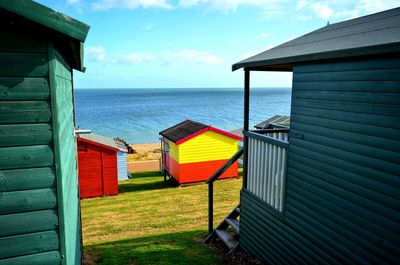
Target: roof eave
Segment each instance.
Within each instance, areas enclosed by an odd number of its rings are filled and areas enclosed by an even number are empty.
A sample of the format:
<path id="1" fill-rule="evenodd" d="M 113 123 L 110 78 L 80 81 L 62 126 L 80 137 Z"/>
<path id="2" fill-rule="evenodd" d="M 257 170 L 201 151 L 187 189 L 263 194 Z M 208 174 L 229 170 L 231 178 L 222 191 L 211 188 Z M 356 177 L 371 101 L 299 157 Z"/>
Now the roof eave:
<path id="1" fill-rule="evenodd" d="M 45 6 L 29 0 L 20 1 L 10 0 L 2 0 L 0 3 L 0 7 L 19 15 L 44 26 L 68 36 L 77 40 L 84 42 L 87 36 L 90 26 L 75 19 L 53 10 Z"/>
<path id="2" fill-rule="evenodd" d="M 78 138 L 80 141 L 95 145 L 101 147 L 102 147 L 109 150 L 115 151 L 128 152 L 128 150 L 123 149 L 107 145 L 107 144 L 102 143 L 92 140 L 78 136 Z"/>
<path id="3" fill-rule="evenodd" d="M 263 60 L 243 61 L 232 65 L 232 71 L 235 71 L 241 68 L 252 71 L 292 71 L 294 64 L 299 63 L 324 60 L 339 59 L 354 57 L 377 55 L 393 53 L 396 53 L 400 52 L 400 43 L 394 43 L 379 45 L 370 46 L 348 49 L 332 51 L 302 55 Z"/>

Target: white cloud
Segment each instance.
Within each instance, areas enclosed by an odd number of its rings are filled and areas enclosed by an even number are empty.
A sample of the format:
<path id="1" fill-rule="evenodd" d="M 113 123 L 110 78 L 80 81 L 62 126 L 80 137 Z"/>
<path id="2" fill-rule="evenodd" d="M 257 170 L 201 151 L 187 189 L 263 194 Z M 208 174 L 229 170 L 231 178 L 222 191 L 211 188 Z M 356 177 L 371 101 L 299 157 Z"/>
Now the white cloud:
<path id="1" fill-rule="evenodd" d="M 82 1 L 80 0 L 67 0 L 67 5 L 72 5 L 77 4 Z"/>
<path id="2" fill-rule="evenodd" d="M 267 32 L 264 32 L 256 36 L 256 39 L 265 39 L 271 36 L 271 34 Z"/>
<path id="3" fill-rule="evenodd" d="M 155 56 L 153 54 L 146 52 L 135 52 L 131 53 L 128 53 L 123 55 L 118 58 L 120 59 L 116 59 L 116 63 L 130 64 L 134 64 L 146 62 L 154 60 Z"/>
<path id="4" fill-rule="evenodd" d="M 150 30 L 154 28 L 154 24 L 146 24 L 148 25 L 144 25 L 142 28 L 142 30 L 146 31 Z"/>
<path id="5" fill-rule="evenodd" d="M 334 19 L 340 19 L 340 20 L 353 18 L 358 17 L 362 15 L 370 14 L 381 11 L 397 7 L 399 6 L 398 0 L 341 0 L 321 1 L 299 0 L 297 2 L 296 8 L 298 12 L 302 12 L 297 18 L 302 19 L 309 18 L 309 14 L 312 13 L 313 17 L 321 18 L 325 20 Z"/>
<path id="6" fill-rule="evenodd" d="M 356 7 L 356 9 L 364 11 L 368 13 L 373 13 L 393 8 L 398 7 L 400 6 L 400 2 L 397 0 L 360 0 Z"/>
<path id="7" fill-rule="evenodd" d="M 176 65 L 179 63 L 185 63 L 210 64 L 219 64 L 223 62 L 223 59 L 212 53 L 208 51 L 200 51 L 193 49 L 182 49 L 184 50 L 176 51 L 167 51 L 163 52 L 161 56 L 165 60 L 164 64 L 172 65 Z"/>
<path id="8" fill-rule="evenodd" d="M 171 9 L 172 5 L 167 1 L 169 0 L 100 0 L 93 2 L 92 5 L 93 10 L 97 10 L 98 11 L 102 10 L 106 10 L 114 8 L 127 9 L 148 8 L 152 8 Z"/>
<path id="9" fill-rule="evenodd" d="M 87 58 L 89 62 L 90 61 L 97 61 L 99 62 L 104 60 L 106 56 L 106 53 L 104 48 L 100 46 L 90 46 L 85 48 L 85 58 Z"/>
<path id="10" fill-rule="evenodd" d="M 312 3 L 309 7 L 313 10 L 317 17 L 324 19 L 328 19 L 331 18 L 334 13 L 333 9 L 329 7 L 327 3 L 317 2 L 316 3 Z"/>
<path id="11" fill-rule="evenodd" d="M 203 6 L 213 10 L 224 11 L 234 11 L 240 6 L 245 6 L 243 5 L 252 6 L 256 6 L 261 7 L 265 9 L 273 5 L 277 5 L 284 2 L 287 2 L 287 0 L 180 0 L 178 6 L 185 8 L 189 8 L 195 6 Z"/>
<path id="12" fill-rule="evenodd" d="M 327 2 L 321 2 L 323 1 L 317 2 L 309 2 L 305 0 L 299 0 L 297 3 L 296 9 L 298 10 L 309 9 L 313 12 L 316 17 L 326 20 L 332 17 L 334 13 L 334 10 L 329 6 Z"/>

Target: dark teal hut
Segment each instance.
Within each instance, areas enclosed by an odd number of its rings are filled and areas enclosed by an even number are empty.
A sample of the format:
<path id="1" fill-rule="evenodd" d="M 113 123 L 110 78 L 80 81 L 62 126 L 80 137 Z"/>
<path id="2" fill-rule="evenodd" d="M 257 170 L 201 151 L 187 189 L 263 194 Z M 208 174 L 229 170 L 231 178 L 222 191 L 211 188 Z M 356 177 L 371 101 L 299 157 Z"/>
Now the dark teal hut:
<path id="1" fill-rule="evenodd" d="M 400 264 L 400 31 L 400 8 L 390 10 L 335 24 L 329 25 L 233 65 L 233 70 L 243 68 L 245 76 L 244 179 L 240 202 L 240 248 L 254 254 L 268 264 Z M 250 74 L 254 71 L 284 71 L 293 72 L 293 83 L 290 121 L 289 140 L 283 140 L 273 136 L 284 132 L 284 129 L 249 131 L 249 104 Z M 232 239 L 225 233 L 217 233 L 231 245 Z M 226 224 L 219 227 L 225 230 Z"/>
<path id="2" fill-rule="evenodd" d="M 29 0 L 1 0 L 0 5 L 0 227 L 0 264 L 81 264 L 81 255 L 80 212 L 78 190 L 76 152 L 74 132 L 74 105 L 72 69 L 83 71 L 83 46 L 89 27 L 78 21 Z"/>

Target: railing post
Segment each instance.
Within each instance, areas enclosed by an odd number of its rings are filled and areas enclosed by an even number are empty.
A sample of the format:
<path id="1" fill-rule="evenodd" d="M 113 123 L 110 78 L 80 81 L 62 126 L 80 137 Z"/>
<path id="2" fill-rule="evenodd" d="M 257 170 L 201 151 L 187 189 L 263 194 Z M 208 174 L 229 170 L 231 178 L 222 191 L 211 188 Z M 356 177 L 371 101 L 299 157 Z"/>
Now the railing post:
<path id="1" fill-rule="evenodd" d="M 219 169 L 205 182 L 208 184 L 208 223 L 209 235 L 210 237 L 214 229 L 213 228 L 213 185 L 214 181 L 218 179 L 225 171 L 243 155 L 243 150 L 242 148 L 231 158 Z M 209 236 L 206 240 L 206 242 L 209 238 Z"/>
<path id="2" fill-rule="evenodd" d="M 245 68 L 244 87 L 244 126 L 243 128 L 244 132 L 249 131 L 249 116 L 250 94 L 250 71 L 246 69 Z M 248 153 L 248 136 L 245 134 L 243 134 L 243 184 L 243 188 L 247 188 L 247 183 Z"/>
<path id="3" fill-rule="evenodd" d="M 208 217 L 209 215 L 208 226 L 209 233 L 210 235 L 213 231 L 213 182 L 209 182 L 208 185 Z"/>

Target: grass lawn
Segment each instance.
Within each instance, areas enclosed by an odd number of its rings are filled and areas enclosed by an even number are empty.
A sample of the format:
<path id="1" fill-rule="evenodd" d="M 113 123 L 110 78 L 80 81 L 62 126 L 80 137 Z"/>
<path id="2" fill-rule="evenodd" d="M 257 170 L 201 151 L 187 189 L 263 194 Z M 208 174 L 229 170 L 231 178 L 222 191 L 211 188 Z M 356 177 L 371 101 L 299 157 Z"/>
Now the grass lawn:
<path id="1" fill-rule="evenodd" d="M 82 223 L 85 259 L 87 264 L 175 264 L 222 264 L 221 257 L 214 251 L 201 243 L 207 234 L 207 199 L 207 185 L 204 184 L 178 188 L 163 184 L 163 178 L 159 172 L 134 173 L 134 179 L 120 182 L 119 189 L 120 195 L 81 200 L 82 214 Z M 215 182 L 214 187 L 214 218 L 216 226 L 239 202 L 239 193 L 242 183 L 242 179 L 228 179 Z"/>

